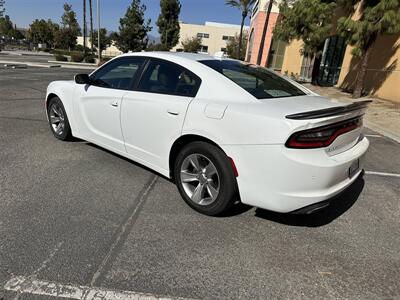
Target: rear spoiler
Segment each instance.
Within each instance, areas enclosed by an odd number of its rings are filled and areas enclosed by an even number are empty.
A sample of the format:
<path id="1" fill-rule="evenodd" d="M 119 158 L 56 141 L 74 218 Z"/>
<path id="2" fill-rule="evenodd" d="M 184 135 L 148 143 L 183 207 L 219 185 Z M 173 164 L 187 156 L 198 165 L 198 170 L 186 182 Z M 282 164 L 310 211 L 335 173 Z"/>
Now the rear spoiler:
<path id="1" fill-rule="evenodd" d="M 299 113 L 288 115 L 286 117 L 287 119 L 300 120 L 314 119 L 332 116 L 347 113 L 352 111 L 359 110 L 366 108 L 372 101 L 373 100 L 366 100 L 364 101 L 358 101 L 346 106 L 335 107 L 324 109 L 318 110 Z"/>

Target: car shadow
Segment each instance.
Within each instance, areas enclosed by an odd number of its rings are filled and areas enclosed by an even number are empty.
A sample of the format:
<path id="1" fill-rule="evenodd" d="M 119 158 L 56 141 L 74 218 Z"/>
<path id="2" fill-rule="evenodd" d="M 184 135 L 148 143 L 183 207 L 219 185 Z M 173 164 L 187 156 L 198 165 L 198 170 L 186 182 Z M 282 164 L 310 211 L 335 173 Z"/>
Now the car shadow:
<path id="1" fill-rule="evenodd" d="M 139 163 L 130 159 L 119 154 L 102 147 L 93 143 L 81 140 L 81 141 L 89 146 L 105 152 L 109 154 L 125 161 L 129 163 L 145 170 L 155 175 L 165 179 L 171 182 L 173 181 L 169 178 L 151 169 L 150 168 Z"/>
<path id="2" fill-rule="evenodd" d="M 343 192 L 331 200 L 330 205 L 311 214 L 278 213 L 258 208 L 255 209 L 255 216 L 259 218 L 291 226 L 316 227 L 327 225 L 350 209 L 357 200 L 364 187 L 364 183 L 363 174 L 354 181 L 352 185 Z M 162 175 L 147 167 L 95 144 L 77 139 L 76 142 L 82 142 L 94 148 L 101 150 L 130 163 L 136 166 L 144 169 L 155 175 L 159 176 L 174 184 L 174 181 L 169 178 Z M 238 197 L 230 209 L 216 216 L 218 218 L 227 218 L 237 216 L 245 213 L 254 208 L 253 207 L 240 202 L 240 198 Z"/>
<path id="3" fill-rule="evenodd" d="M 339 217 L 352 207 L 359 197 L 365 185 L 363 175 L 360 175 L 353 183 L 353 184 L 340 194 L 331 200 L 328 206 L 310 214 L 303 214 L 279 213 L 257 208 L 255 212 L 256 217 L 291 226 L 312 227 L 318 227 L 326 225 L 330 223 Z"/>

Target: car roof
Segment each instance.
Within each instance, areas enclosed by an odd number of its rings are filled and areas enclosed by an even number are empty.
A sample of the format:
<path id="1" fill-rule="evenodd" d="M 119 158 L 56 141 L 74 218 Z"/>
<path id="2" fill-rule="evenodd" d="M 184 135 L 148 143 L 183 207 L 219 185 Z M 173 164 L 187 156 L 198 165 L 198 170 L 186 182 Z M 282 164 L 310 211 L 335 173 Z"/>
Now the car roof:
<path id="1" fill-rule="evenodd" d="M 124 56 L 144 56 L 157 57 L 166 59 L 171 58 L 181 58 L 193 61 L 212 60 L 233 60 L 228 58 L 199 53 L 178 52 L 156 51 L 152 51 L 148 52 L 132 52 L 121 55 Z"/>

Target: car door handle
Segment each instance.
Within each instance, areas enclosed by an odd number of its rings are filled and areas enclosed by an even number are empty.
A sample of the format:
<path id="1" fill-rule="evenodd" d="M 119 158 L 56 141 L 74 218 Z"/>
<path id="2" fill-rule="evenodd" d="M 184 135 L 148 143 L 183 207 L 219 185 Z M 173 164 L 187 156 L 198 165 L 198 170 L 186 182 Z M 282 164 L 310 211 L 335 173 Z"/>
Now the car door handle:
<path id="1" fill-rule="evenodd" d="M 118 100 L 116 100 L 110 103 L 110 105 L 114 107 L 118 107 L 119 105 L 119 104 Z"/>
<path id="2" fill-rule="evenodd" d="M 180 112 L 168 109 L 168 111 L 167 109 L 168 114 L 175 116 L 179 115 Z"/>

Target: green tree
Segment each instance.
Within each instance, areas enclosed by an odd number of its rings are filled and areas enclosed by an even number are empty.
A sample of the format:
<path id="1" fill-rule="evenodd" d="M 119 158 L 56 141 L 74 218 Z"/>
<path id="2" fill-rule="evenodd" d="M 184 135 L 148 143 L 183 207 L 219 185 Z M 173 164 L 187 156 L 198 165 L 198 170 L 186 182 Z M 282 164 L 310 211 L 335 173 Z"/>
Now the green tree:
<path id="1" fill-rule="evenodd" d="M 55 35 L 56 33 L 59 29 L 59 25 L 54 23 L 50 20 L 46 21 L 43 19 L 39 20 L 37 19 L 31 24 L 30 24 L 28 32 L 28 38 L 34 43 L 45 43 L 52 47 L 54 46 Z"/>
<path id="2" fill-rule="evenodd" d="M 149 18 L 146 22 L 145 19 L 144 14 L 146 10 L 146 6 L 142 4 L 140 0 L 132 0 L 132 3 L 130 7 L 128 7 L 127 11 L 124 17 L 120 19 L 119 33 L 114 34 L 116 45 L 122 52 L 135 51 L 140 51 L 145 49 L 148 43 L 148 33 L 152 28 L 150 25 L 151 21 Z"/>
<path id="3" fill-rule="evenodd" d="M 372 48 L 375 43 L 378 36 L 382 34 L 392 34 L 400 32 L 400 1 L 396 0 L 364 0 L 359 2 L 360 19 L 354 19 L 350 16 L 340 18 L 338 22 L 338 31 L 348 40 L 349 44 L 354 46 L 352 53 L 355 56 L 360 58 L 360 64 L 353 93 L 353 98 L 360 98 L 363 92 L 365 77 Z"/>
<path id="4" fill-rule="evenodd" d="M 105 28 L 100 28 L 100 57 L 102 52 L 102 51 L 106 50 L 112 43 L 112 40 L 110 36 Z M 93 39 L 91 39 L 91 43 L 93 47 L 97 49 L 98 45 L 98 33 L 96 29 L 94 32 Z"/>
<path id="5" fill-rule="evenodd" d="M 23 34 L 17 29 L 16 25 L 13 24 L 9 16 L 7 14 L 5 17 L 1 17 L 0 20 L 0 35 L 3 35 L 9 38 L 12 38 L 18 40 L 25 38 Z"/>
<path id="6" fill-rule="evenodd" d="M 303 41 L 303 45 L 302 54 L 309 57 L 314 60 L 314 65 L 312 75 L 312 79 L 313 83 L 316 83 L 316 77 L 325 40 L 332 34 L 334 11 L 336 7 L 335 1 L 307 0 L 299 0 L 291 4 L 286 0 L 280 4 L 280 19 L 274 29 L 274 37 L 287 42 L 298 39 Z"/>
<path id="7" fill-rule="evenodd" d="M 9 37 L 14 39 L 16 40 L 20 40 L 25 38 L 25 37 L 20 30 L 17 29 L 16 25 L 14 25 L 14 28 L 9 31 L 8 35 Z"/>
<path id="8" fill-rule="evenodd" d="M 165 45 L 165 48 L 170 49 L 176 45 L 179 41 L 179 35 L 180 29 L 179 20 L 179 16 L 181 8 L 180 0 L 161 0 L 160 2 L 161 12 L 158 18 L 157 22 L 157 26 L 159 27 L 158 31 L 161 37 L 161 43 Z"/>
<path id="9" fill-rule="evenodd" d="M 0 18 L 2 18 L 5 12 L 4 3 L 5 5 L 5 0 L 0 0 Z"/>
<path id="10" fill-rule="evenodd" d="M 0 34 L 5 36 L 9 37 L 10 32 L 13 30 L 13 24 L 11 21 L 9 16 L 7 14 L 5 17 L 1 17 L 0 20 Z"/>
<path id="11" fill-rule="evenodd" d="M 237 59 L 244 61 L 245 57 L 245 50 L 247 46 L 247 34 L 243 34 L 242 38 L 242 42 L 240 44 L 240 37 L 241 36 L 237 35 L 232 39 L 227 42 L 227 54 L 230 58 Z M 241 45 L 242 49 L 242 51 L 240 51 L 240 56 L 237 56 L 238 52 L 237 50 L 240 46 L 238 45 Z"/>
<path id="12" fill-rule="evenodd" d="M 63 48 L 71 50 L 77 43 L 77 36 L 81 34 L 81 30 L 76 17 L 76 13 L 72 10 L 72 6 L 66 3 L 64 6 L 64 13 L 61 19 L 62 29 L 57 33 L 56 38 L 56 43 Z"/>
<path id="13" fill-rule="evenodd" d="M 196 53 L 201 49 L 202 44 L 202 40 L 196 36 L 195 36 L 191 38 L 185 38 L 182 42 L 183 51 L 185 52 L 189 52 Z"/>
<path id="14" fill-rule="evenodd" d="M 153 43 L 150 43 L 147 47 L 145 51 L 168 51 L 171 49 L 165 45 L 166 44 L 151 42 Z"/>
<path id="15" fill-rule="evenodd" d="M 242 15 L 240 31 L 239 38 L 239 45 L 237 49 L 237 57 L 241 57 L 241 50 L 243 49 L 242 44 L 243 38 L 243 29 L 245 21 L 245 20 L 249 14 L 250 11 L 255 2 L 255 0 L 225 0 L 226 5 L 236 8 L 240 10 Z"/>

